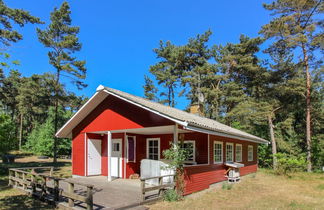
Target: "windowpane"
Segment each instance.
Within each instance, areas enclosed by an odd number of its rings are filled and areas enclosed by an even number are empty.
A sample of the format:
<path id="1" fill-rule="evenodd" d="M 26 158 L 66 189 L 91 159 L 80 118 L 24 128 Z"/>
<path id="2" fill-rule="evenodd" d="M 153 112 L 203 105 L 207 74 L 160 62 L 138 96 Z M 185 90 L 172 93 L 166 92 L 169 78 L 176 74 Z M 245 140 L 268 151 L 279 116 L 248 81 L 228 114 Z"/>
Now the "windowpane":
<path id="1" fill-rule="evenodd" d="M 119 143 L 113 143 L 113 151 L 117 152 L 121 151 L 119 149 Z"/>
<path id="2" fill-rule="evenodd" d="M 158 141 L 156 140 L 152 141 L 154 142 L 154 146 L 157 147 L 158 147 Z"/>
<path id="3" fill-rule="evenodd" d="M 128 142 L 128 152 L 127 150 L 128 157 L 128 161 L 132 162 L 135 161 L 135 142 L 134 137 L 129 137 L 127 138 Z"/>
<path id="4" fill-rule="evenodd" d="M 236 150 L 235 161 L 237 162 L 241 162 L 242 160 L 242 145 L 240 144 L 236 144 Z"/>
<path id="5" fill-rule="evenodd" d="M 214 145 L 214 162 L 217 163 L 222 163 L 223 161 L 223 146 L 222 142 L 215 142 Z"/>
<path id="6" fill-rule="evenodd" d="M 159 140 L 146 140 L 148 141 L 147 145 L 148 145 L 147 153 L 148 152 L 147 156 L 149 159 L 158 160 L 159 158 Z"/>
<path id="7" fill-rule="evenodd" d="M 185 160 L 190 161 L 195 161 L 195 146 L 194 141 L 185 141 L 185 143 L 184 141 L 182 145 L 181 143 L 181 146 L 182 148 L 187 150 L 188 152 L 188 158 Z"/>
<path id="8" fill-rule="evenodd" d="M 226 144 L 226 161 L 233 162 L 233 144 Z"/>
<path id="9" fill-rule="evenodd" d="M 248 147 L 248 161 L 253 161 L 253 147 L 254 146 L 250 145 Z"/>

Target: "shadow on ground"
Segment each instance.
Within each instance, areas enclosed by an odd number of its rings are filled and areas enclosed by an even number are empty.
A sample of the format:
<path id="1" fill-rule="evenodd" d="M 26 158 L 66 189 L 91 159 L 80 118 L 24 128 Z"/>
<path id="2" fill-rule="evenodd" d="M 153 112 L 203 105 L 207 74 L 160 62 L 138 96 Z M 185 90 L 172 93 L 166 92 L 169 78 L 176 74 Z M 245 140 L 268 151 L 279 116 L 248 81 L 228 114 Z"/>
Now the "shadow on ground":
<path id="1" fill-rule="evenodd" d="M 9 196 L 2 198 L 0 198 L 0 209 L 15 210 L 38 209 L 55 209 L 50 207 L 48 207 L 50 206 L 46 203 L 41 202 L 37 200 L 36 200 L 30 196 L 26 195 L 16 195 L 14 196 Z"/>

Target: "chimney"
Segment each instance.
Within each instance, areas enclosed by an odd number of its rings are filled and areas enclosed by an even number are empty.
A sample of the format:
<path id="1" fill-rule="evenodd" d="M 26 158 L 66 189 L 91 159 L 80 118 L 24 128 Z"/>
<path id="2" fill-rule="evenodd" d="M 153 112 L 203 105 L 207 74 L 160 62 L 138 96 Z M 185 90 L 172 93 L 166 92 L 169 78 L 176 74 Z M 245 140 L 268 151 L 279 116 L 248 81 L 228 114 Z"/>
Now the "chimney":
<path id="1" fill-rule="evenodd" d="M 190 113 L 193 114 L 200 116 L 203 116 L 202 110 L 200 105 L 196 104 L 192 104 L 190 107 Z"/>

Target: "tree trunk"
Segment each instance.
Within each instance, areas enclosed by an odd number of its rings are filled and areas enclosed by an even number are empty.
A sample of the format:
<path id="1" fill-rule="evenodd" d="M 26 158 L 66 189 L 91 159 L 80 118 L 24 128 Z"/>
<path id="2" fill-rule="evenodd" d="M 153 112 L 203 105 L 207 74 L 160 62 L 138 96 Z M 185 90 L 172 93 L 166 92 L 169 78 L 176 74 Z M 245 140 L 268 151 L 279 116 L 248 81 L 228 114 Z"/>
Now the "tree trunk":
<path id="1" fill-rule="evenodd" d="M 59 101 L 58 97 L 59 87 L 58 89 L 59 82 L 60 70 L 57 70 L 55 89 L 55 110 L 54 127 L 54 137 L 53 154 L 53 162 L 56 163 L 57 161 L 57 138 L 55 134 L 56 134 L 58 127 L 58 111 Z"/>
<path id="2" fill-rule="evenodd" d="M 312 171 L 311 152 L 311 76 L 309 70 L 309 62 L 307 53 L 306 48 L 304 44 L 302 44 L 303 58 L 305 68 L 306 78 L 306 133 L 307 153 L 307 172 L 311 172 Z"/>
<path id="3" fill-rule="evenodd" d="M 274 128 L 272 118 L 270 114 L 268 116 L 268 121 L 270 137 L 272 146 L 273 163 L 273 169 L 276 169 L 277 167 L 277 159 L 276 155 L 277 153 L 277 149 L 276 142 L 274 134 Z"/>
<path id="4" fill-rule="evenodd" d="M 22 147 L 22 137 L 23 123 L 23 114 L 20 114 L 20 123 L 19 138 L 19 151 L 21 151 Z"/>

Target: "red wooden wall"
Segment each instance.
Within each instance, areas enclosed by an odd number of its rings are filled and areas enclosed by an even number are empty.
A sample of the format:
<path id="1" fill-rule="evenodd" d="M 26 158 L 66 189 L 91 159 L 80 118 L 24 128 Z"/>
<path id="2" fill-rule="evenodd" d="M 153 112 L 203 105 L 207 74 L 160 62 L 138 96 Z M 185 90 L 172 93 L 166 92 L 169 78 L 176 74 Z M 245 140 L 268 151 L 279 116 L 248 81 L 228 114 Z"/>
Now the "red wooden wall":
<path id="1" fill-rule="evenodd" d="M 209 147 L 210 151 L 210 164 L 203 166 L 197 166 L 185 167 L 185 195 L 205 189 L 209 188 L 209 185 L 218 182 L 226 180 L 225 173 L 227 169 L 223 164 L 214 164 L 213 155 L 214 151 L 214 141 L 223 141 L 223 160 L 226 161 L 226 155 L 225 150 L 226 146 L 226 142 L 234 143 L 234 162 L 235 160 L 235 144 L 237 143 L 242 144 L 242 162 L 245 166 L 242 168 L 240 170 L 241 175 L 245 175 L 249 173 L 257 172 L 257 144 L 250 142 L 237 140 L 229 138 L 210 135 L 210 143 Z M 253 161 L 248 161 L 248 145 L 253 145 L 254 152 L 253 153 L 254 156 Z"/>

